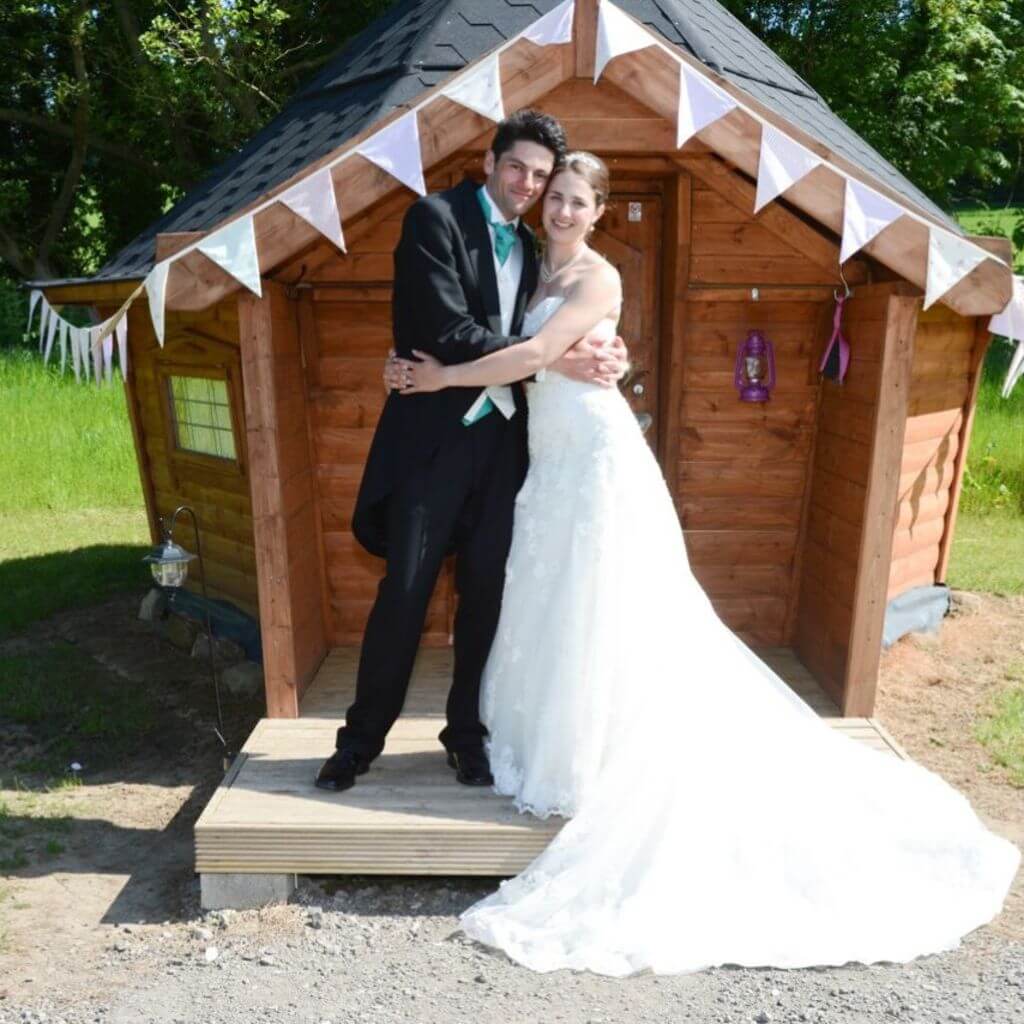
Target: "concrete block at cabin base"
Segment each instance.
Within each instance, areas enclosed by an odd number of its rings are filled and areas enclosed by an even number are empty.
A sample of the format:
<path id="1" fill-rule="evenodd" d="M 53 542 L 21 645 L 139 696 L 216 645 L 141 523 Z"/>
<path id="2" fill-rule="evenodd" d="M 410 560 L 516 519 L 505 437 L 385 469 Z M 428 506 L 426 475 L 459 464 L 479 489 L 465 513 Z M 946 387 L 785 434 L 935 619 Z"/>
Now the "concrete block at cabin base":
<path id="1" fill-rule="evenodd" d="M 235 696 L 253 696 L 261 692 L 264 687 L 264 679 L 262 667 L 252 662 L 242 661 L 223 670 L 220 674 L 220 680 L 229 693 Z"/>
<path id="2" fill-rule="evenodd" d="M 202 873 L 200 877 L 201 895 L 201 906 L 203 910 L 216 910 L 231 909 L 235 910 L 254 909 L 272 903 L 287 902 L 295 890 L 297 882 L 296 875 L 292 873 L 273 874 L 225 873 Z"/>
<path id="3" fill-rule="evenodd" d="M 138 620 L 149 622 L 159 622 L 165 614 L 167 605 L 165 593 L 160 589 L 153 586 L 141 600 L 138 616 Z"/>
<path id="4" fill-rule="evenodd" d="M 236 642 L 224 637 L 214 637 L 215 660 L 218 667 L 233 665 L 245 659 L 245 652 Z M 191 652 L 193 658 L 207 661 L 209 657 L 209 640 L 206 633 L 202 632 L 196 636 Z"/>
<path id="5" fill-rule="evenodd" d="M 179 615 L 172 614 L 168 618 L 165 625 L 165 636 L 174 646 L 186 652 L 191 652 L 193 646 L 200 629 L 199 625 Z"/>
<path id="6" fill-rule="evenodd" d="M 977 594 L 967 591 L 950 589 L 950 616 L 976 615 L 983 609 L 983 599 Z"/>

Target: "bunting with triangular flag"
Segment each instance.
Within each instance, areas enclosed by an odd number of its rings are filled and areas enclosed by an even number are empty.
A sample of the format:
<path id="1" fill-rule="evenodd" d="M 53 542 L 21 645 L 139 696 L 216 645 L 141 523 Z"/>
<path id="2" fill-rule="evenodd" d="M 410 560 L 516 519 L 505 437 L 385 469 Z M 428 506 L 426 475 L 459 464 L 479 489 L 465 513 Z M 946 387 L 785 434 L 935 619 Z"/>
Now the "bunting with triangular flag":
<path id="1" fill-rule="evenodd" d="M 974 244 L 933 225 L 930 229 L 926 292 L 923 309 L 927 309 L 946 294 L 988 257 L 987 253 Z"/>
<path id="2" fill-rule="evenodd" d="M 597 25 L 594 82 L 599 80 L 608 62 L 618 56 L 656 45 L 657 40 L 644 26 L 635 21 L 609 0 L 600 0 Z"/>
<path id="3" fill-rule="evenodd" d="M 487 58 L 465 75 L 458 78 L 450 85 L 442 89 L 442 95 L 470 109 L 495 122 L 503 120 L 505 116 L 502 92 L 499 57 L 496 53 Z"/>
<path id="4" fill-rule="evenodd" d="M 115 330 L 118 347 L 118 360 L 123 380 L 127 380 L 128 362 L 127 332 L 128 324 L 127 314 L 118 321 Z"/>
<path id="5" fill-rule="evenodd" d="M 29 306 L 28 319 L 26 329 L 26 336 L 31 333 L 33 319 L 36 306 L 43 297 L 43 292 L 39 289 L 33 289 L 30 294 L 29 301 Z"/>
<path id="6" fill-rule="evenodd" d="M 144 283 L 148 298 L 151 318 L 158 343 L 162 348 L 164 342 L 166 285 L 171 260 L 167 259 L 156 264 L 147 276 Z"/>
<path id="7" fill-rule="evenodd" d="M 61 319 L 59 331 L 59 346 L 61 359 L 60 368 L 62 374 L 64 373 L 67 360 L 67 338 L 70 325 L 66 320 Z"/>
<path id="8" fill-rule="evenodd" d="M 39 323 L 39 350 L 40 354 L 44 353 L 47 328 L 50 317 L 55 314 L 48 302 L 44 298 L 41 309 Z"/>
<path id="9" fill-rule="evenodd" d="M 823 163 L 822 159 L 805 147 L 789 137 L 772 125 L 765 124 L 762 131 L 755 208 L 755 213 L 781 195 L 789 188 Z"/>
<path id="10" fill-rule="evenodd" d="M 575 0 L 564 0 L 560 4 L 534 22 L 521 32 L 521 37 L 539 46 L 567 44 L 572 41 Z"/>
<path id="11" fill-rule="evenodd" d="M 379 131 L 356 149 L 357 153 L 376 165 L 420 195 L 426 195 L 426 185 L 424 180 L 417 114 L 413 109 Z"/>
<path id="12" fill-rule="evenodd" d="M 870 187 L 852 178 L 847 178 L 845 187 L 844 220 L 840 263 L 844 263 L 868 244 L 885 229 L 901 217 L 906 211 Z"/>
<path id="13" fill-rule="evenodd" d="M 112 381 L 114 339 L 112 334 L 107 334 L 102 341 L 102 350 L 104 374 L 104 378 L 108 383 Z"/>
<path id="14" fill-rule="evenodd" d="M 989 324 L 989 330 L 994 334 L 1004 336 L 1012 342 L 1017 342 L 1017 347 L 1011 360 L 1001 393 L 1004 398 L 1008 396 L 1017 382 L 1024 373 L 1024 277 L 1015 275 L 1013 279 L 1013 284 L 1011 297 L 1004 310 L 992 317 Z"/>
<path id="15" fill-rule="evenodd" d="M 99 339 L 102 329 L 102 325 L 96 325 L 88 329 L 88 337 L 87 344 L 90 350 L 95 382 L 99 385 L 102 381 L 102 353 L 100 349 Z"/>
<path id="16" fill-rule="evenodd" d="M 51 309 L 50 317 L 48 321 L 43 358 L 44 363 L 48 363 L 49 361 L 57 329 L 61 318 Z"/>
<path id="17" fill-rule="evenodd" d="M 72 366 L 76 381 L 80 381 L 81 377 L 81 345 L 79 333 L 79 328 L 72 326 L 69 329 L 69 343 L 71 351 Z"/>
<path id="18" fill-rule="evenodd" d="M 677 126 L 677 148 L 681 148 L 686 142 L 700 131 L 737 107 L 737 103 L 727 93 L 684 62 L 680 62 L 679 103 Z"/>
<path id="19" fill-rule="evenodd" d="M 329 168 L 323 168 L 290 188 L 277 197 L 280 202 L 326 237 L 340 250 L 345 251 L 341 222 L 332 175 Z"/>
<path id="20" fill-rule="evenodd" d="M 227 224 L 200 241 L 197 245 L 198 250 L 204 254 L 247 288 L 258 296 L 262 295 L 261 278 L 252 216 L 245 216 Z"/>

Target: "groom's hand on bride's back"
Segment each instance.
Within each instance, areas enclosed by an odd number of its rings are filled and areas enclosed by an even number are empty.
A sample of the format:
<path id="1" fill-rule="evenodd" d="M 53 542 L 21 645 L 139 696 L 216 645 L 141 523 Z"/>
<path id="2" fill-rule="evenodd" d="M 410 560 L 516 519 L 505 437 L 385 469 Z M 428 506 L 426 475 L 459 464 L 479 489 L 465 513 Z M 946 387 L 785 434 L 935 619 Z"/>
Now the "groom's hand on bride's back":
<path id="1" fill-rule="evenodd" d="M 628 351 L 622 338 L 617 336 L 612 342 L 599 335 L 593 338 L 585 336 L 550 367 L 570 379 L 613 387 L 624 376 L 628 368 Z"/>
<path id="2" fill-rule="evenodd" d="M 628 370 L 628 351 L 622 338 L 617 336 L 613 341 L 608 341 L 599 335 L 592 339 L 586 336 L 550 367 L 575 380 L 609 386 L 615 386 Z M 383 369 L 383 380 L 386 391 L 401 390 L 407 383 L 404 378 L 403 364 L 391 349 Z"/>

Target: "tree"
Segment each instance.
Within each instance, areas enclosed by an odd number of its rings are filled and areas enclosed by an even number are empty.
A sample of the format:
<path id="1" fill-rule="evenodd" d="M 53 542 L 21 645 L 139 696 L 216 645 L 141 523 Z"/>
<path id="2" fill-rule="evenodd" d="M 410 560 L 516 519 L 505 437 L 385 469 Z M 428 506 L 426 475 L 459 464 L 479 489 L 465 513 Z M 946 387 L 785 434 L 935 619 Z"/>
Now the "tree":
<path id="1" fill-rule="evenodd" d="M 0 43 L 7 58 L 0 66 L 0 259 L 8 272 L 22 279 L 91 272 L 263 125 L 298 86 L 356 32 L 388 6 L 388 0 L 41 0 L 9 0 L 0 7 Z"/>
<path id="2" fill-rule="evenodd" d="M 962 189 L 986 189 L 1019 175 L 1024 137 L 1024 0 L 726 0 L 726 5 L 772 46 L 847 122 L 936 201 L 946 204 Z"/>

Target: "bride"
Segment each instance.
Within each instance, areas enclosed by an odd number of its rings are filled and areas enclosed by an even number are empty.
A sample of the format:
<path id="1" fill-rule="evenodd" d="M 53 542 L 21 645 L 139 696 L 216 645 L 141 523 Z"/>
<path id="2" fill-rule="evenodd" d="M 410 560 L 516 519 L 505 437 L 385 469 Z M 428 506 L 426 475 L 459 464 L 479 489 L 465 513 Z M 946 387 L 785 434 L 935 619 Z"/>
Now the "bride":
<path id="1" fill-rule="evenodd" d="M 499 626 L 483 679 L 481 700 L 496 788 L 524 811 L 572 818 L 532 865 L 461 915 L 463 931 L 535 970 L 582 969 L 620 977 L 643 969 L 676 974 L 724 964 L 783 967 L 896 961 L 957 947 L 960 937 L 997 915 L 1020 862 L 1018 849 L 985 829 L 964 797 L 926 768 L 870 749 L 828 727 L 721 622 L 690 570 L 678 518 L 660 470 L 625 399 L 617 390 L 573 381 L 545 368 L 594 329 L 614 337 L 622 288 L 616 270 L 587 244 L 587 236 L 606 208 L 608 171 L 600 159 L 575 152 L 557 168 L 542 204 L 548 249 L 524 330 L 530 340 L 468 363 L 446 366 L 423 354 L 401 365 L 412 383 L 402 393 L 509 383 L 528 377 L 530 471 L 519 493 Z"/>

